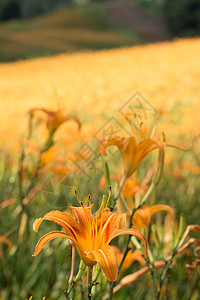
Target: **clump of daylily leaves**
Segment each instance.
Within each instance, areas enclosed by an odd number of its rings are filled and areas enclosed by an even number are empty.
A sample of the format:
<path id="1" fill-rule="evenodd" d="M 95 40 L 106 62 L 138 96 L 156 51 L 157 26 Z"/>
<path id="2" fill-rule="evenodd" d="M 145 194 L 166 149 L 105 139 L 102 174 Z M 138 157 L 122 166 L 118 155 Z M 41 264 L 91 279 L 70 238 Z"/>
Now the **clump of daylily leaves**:
<path id="1" fill-rule="evenodd" d="M 99 207 L 95 213 L 92 195 L 88 195 L 87 199 L 79 199 L 79 191 L 73 191 L 78 206 L 69 204 L 65 211 L 54 210 L 35 220 L 33 228 L 37 233 L 43 220 L 51 221 L 61 226 L 64 230 L 57 230 L 46 233 L 38 242 L 33 257 L 37 256 L 44 246 L 51 240 L 61 237 L 66 238 L 69 242 L 71 253 L 71 259 L 66 258 L 71 264 L 71 272 L 68 281 L 68 286 L 65 292 L 66 299 L 80 299 L 80 293 L 76 291 L 79 284 L 82 290 L 82 297 L 93 299 L 100 295 L 105 299 L 112 299 L 113 295 L 124 287 L 132 284 L 147 273 L 151 275 L 154 289 L 155 299 L 158 300 L 167 290 L 165 283 L 167 275 L 180 254 L 185 254 L 190 247 L 193 251 L 193 261 L 186 265 L 190 273 L 200 267 L 200 239 L 188 237 L 191 231 L 200 232 L 200 225 L 189 225 L 184 232 L 184 221 L 181 215 L 178 225 L 175 218 L 175 210 L 167 204 L 158 204 L 150 205 L 149 201 L 154 194 L 163 174 L 165 152 L 167 147 L 172 147 L 180 150 L 184 149 L 166 143 L 164 133 L 161 138 L 155 137 L 155 129 L 151 132 L 144 126 L 144 122 L 137 123 L 137 132 L 129 137 L 113 135 L 99 141 L 97 156 L 105 157 L 109 152 L 109 147 L 115 146 L 120 150 L 122 173 L 110 174 L 110 166 L 105 161 L 104 174 L 99 183 L 99 190 L 106 189 L 108 196 L 103 196 Z M 19 223 L 18 244 L 18 249 L 24 238 L 26 227 L 30 213 L 28 205 L 31 199 L 41 188 L 41 182 L 44 176 L 43 168 L 51 159 L 51 151 L 55 145 L 55 135 L 64 122 L 72 120 L 77 124 L 79 132 L 82 126 L 79 119 L 73 115 L 64 115 L 60 109 L 54 111 L 43 108 L 34 108 L 29 111 L 29 130 L 26 143 L 22 148 L 19 160 L 18 180 L 19 184 L 19 195 L 21 203 L 21 211 Z M 26 172 L 26 156 L 34 129 L 34 121 L 45 124 L 47 131 L 47 135 L 43 145 L 37 149 L 38 159 L 32 171 Z M 153 151 L 158 152 L 157 161 L 153 164 L 154 168 L 147 166 L 147 172 L 142 181 L 138 180 L 137 173 L 143 160 Z M 123 275 L 136 260 L 142 267 L 133 273 Z M 12 251 L 13 245 L 7 237 L 0 235 L 0 244 L 8 244 L 8 251 Z M 166 212 L 164 222 L 151 222 L 160 211 Z M 75 275 L 75 263 L 80 260 L 79 272 Z M 76 249 L 81 259 L 76 258 Z M 117 244 L 113 239 L 119 237 Z M 0 257 L 3 253 L 0 247 Z M 68 169 L 64 168 L 64 172 Z"/>

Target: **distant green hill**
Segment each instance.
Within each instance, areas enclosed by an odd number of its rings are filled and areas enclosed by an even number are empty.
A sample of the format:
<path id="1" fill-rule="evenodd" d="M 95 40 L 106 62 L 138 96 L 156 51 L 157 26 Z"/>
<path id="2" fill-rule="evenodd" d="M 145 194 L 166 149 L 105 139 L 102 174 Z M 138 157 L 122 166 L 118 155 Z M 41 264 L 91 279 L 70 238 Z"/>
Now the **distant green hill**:
<path id="1" fill-rule="evenodd" d="M 106 8 L 104 3 L 99 4 L 86 7 L 68 7 L 50 14 L 31 19 L 9 21 L 9 22 L 0 23 L 0 61 L 11 61 L 33 57 L 50 55 L 55 53 L 81 51 L 88 49 L 106 49 L 120 46 L 133 45 L 142 41 L 134 31 L 135 30 L 125 29 L 122 30 L 108 22 L 106 16 Z"/>

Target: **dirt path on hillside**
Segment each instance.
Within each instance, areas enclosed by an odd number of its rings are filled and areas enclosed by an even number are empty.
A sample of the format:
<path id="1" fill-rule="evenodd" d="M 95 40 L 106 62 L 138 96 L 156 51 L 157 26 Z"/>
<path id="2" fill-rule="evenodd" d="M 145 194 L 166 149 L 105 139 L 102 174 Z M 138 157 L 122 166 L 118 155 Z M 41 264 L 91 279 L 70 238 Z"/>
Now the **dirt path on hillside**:
<path id="1" fill-rule="evenodd" d="M 151 42 L 162 41 L 170 38 L 165 29 L 164 24 L 161 18 L 151 15 L 136 5 L 133 0 L 121 0 L 119 1 L 112 1 L 108 2 L 107 11 L 108 20 L 109 20 L 116 25 L 125 27 L 132 29 L 141 37 L 144 42 Z"/>

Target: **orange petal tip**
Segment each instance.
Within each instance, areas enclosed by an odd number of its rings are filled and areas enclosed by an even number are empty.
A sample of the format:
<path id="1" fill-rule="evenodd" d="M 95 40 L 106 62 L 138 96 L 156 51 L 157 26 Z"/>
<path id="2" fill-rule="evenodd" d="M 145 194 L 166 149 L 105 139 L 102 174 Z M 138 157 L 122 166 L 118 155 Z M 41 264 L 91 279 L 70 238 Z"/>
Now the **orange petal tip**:
<path id="1" fill-rule="evenodd" d="M 39 227 L 43 219 L 44 218 L 39 218 L 35 220 L 33 224 L 33 230 L 36 232 L 38 232 Z"/>

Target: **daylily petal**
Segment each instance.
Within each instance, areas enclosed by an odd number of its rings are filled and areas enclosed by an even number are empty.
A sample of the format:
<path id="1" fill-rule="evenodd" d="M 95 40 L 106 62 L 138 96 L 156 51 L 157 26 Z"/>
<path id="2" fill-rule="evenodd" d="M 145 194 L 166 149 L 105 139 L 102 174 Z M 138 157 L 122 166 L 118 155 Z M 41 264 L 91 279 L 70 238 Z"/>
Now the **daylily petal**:
<path id="1" fill-rule="evenodd" d="M 136 169 L 134 162 L 135 159 L 134 159 L 137 153 L 137 147 L 136 142 L 134 137 L 130 137 L 125 140 L 125 151 L 122 152 L 122 162 L 124 171 L 124 175 L 127 177 L 131 176 L 131 175 Z"/>
<path id="2" fill-rule="evenodd" d="M 158 204 L 151 207 L 145 207 L 137 210 L 134 215 L 133 220 L 133 228 L 137 230 L 141 230 L 142 227 L 148 227 L 150 223 L 152 215 L 157 212 L 160 211 L 165 211 L 171 214 L 172 216 L 174 213 L 174 209 L 167 205 L 162 204 Z"/>
<path id="3" fill-rule="evenodd" d="M 149 138 L 142 141 L 137 145 L 137 149 L 134 156 L 133 157 L 134 162 L 132 168 L 132 172 L 131 174 L 137 169 L 144 158 L 145 156 L 154 150 L 159 146 L 157 142 Z"/>
<path id="4" fill-rule="evenodd" d="M 54 211 L 52 211 L 46 214 L 45 214 L 43 218 L 36 219 L 33 225 L 33 228 L 35 232 L 38 232 L 39 227 L 41 223 L 43 220 L 47 220 L 52 221 L 58 224 L 64 228 L 70 235 L 76 239 L 76 235 L 80 232 L 80 230 L 78 226 L 78 222 L 77 224 L 74 219 L 70 214 L 61 212 L 56 210 Z"/>
<path id="5" fill-rule="evenodd" d="M 121 273 L 125 270 L 129 268 L 131 264 L 135 261 L 137 261 L 144 265 L 145 265 L 145 261 L 142 255 L 142 254 L 141 250 L 137 249 L 134 252 L 130 251 L 129 251 L 127 255 L 120 271 Z M 119 266 L 123 258 L 124 254 L 124 252 L 121 252 L 118 247 L 112 245 L 111 247 L 113 248 L 116 254 L 117 262 L 119 268 Z"/>
<path id="6" fill-rule="evenodd" d="M 91 213 L 90 209 L 92 206 L 92 205 L 88 207 L 84 205 L 81 207 L 76 207 L 70 206 L 75 217 L 77 222 L 79 223 L 82 228 L 87 228 L 89 223 L 90 226 L 93 219 L 93 217 Z"/>
<path id="7" fill-rule="evenodd" d="M 149 208 L 150 212 L 150 216 L 151 216 L 155 213 L 159 211 L 165 211 L 173 215 L 174 213 L 174 209 L 168 205 L 160 204 L 156 205 L 155 205 Z"/>
<path id="8" fill-rule="evenodd" d="M 117 280 L 118 272 L 118 267 L 117 263 L 116 254 L 113 248 L 109 246 L 105 249 L 100 249 L 91 251 L 92 255 L 93 254 L 95 261 L 99 264 L 102 271 L 105 277 L 111 282 L 113 282 Z"/>
<path id="9" fill-rule="evenodd" d="M 136 230 L 132 229 L 120 229 L 116 231 L 110 236 L 110 237 L 108 241 L 107 240 L 106 245 L 108 245 L 112 239 L 118 236 L 125 234 L 132 235 L 138 237 L 138 238 L 143 240 L 145 248 L 145 256 L 147 256 L 147 241 L 144 235 L 140 232 Z"/>
<path id="10" fill-rule="evenodd" d="M 3 243 L 8 245 L 8 250 L 10 251 L 12 249 L 13 245 L 11 241 L 6 237 L 4 236 L 0 236 L 0 243 Z"/>
<path id="11" fill-rule="evenodd" d="M 35 248 L 35 251 L 33 255 L 31 256 L 36 256 L 42 249 L 46 244 L 49 241 L 55 238 L 61 237 L 68 238 L 74 242 L 76 243 L 76 241 L 66 233 L 61 231 L 54 231 L 50 232 L 43 236 L 38 242 Z"/>
<path id="12" fill-rule="evenodd" d="M 99 153 L 105 156 L 107 155 L 106 150 L 107 147 L 114 146 L 114 145 L 117 146 L 121 153 L 122 152 L 124 151 L 124 146 L 125 146 L 124 142 L 126 141 L 126 138 L 117 136 L 112 136 L 107 139 L 103 139 L 100 143 L 99 148 Z"/>
<path id="13" fill-rule="evenodd" d="M 115 213 L 111 213 L 110 210 L 107 214 L 106 223 L 105 221 L 100 231 L 100 239 L 101 243 L 105 244 L 112 234 L 114 232 L 119 229 L 124 228 L 126 223 L 126 215 L 124 214 L 120 215 Z M 100 218 L 99 223 L 101 222 L 101 219 Z"/>
<path id="14" fill-rule="evenodd" d="M 143 226 L 144 227 L 148 227 L 149 224 L 151 219 L 150 211 L 148 207 L 143 207 L 145 208 L 138 209 L 135 213 L 133 217 L 133 224 L 132 228 L 136 229 L 137 230 L 141 230 Z"/>

